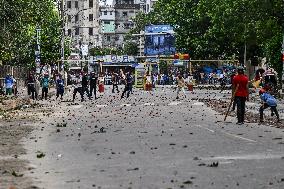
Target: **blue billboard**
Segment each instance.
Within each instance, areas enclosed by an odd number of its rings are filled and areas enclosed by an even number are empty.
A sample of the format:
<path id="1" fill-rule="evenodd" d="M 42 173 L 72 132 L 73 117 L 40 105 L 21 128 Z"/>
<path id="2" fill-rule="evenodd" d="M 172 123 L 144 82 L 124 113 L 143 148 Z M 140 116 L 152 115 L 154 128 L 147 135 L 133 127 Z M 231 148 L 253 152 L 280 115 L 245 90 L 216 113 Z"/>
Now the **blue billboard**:
<path id="1" fill-rule="evenodd" d="M 145 40 L 144 53 L 146 56 L 155 55 L 170 55 L 175 54 L 176 49 L 175 48 L 175 37 L 173 34 L 173 27 L 169 25 L 151 25 L 145 27 Z"/>

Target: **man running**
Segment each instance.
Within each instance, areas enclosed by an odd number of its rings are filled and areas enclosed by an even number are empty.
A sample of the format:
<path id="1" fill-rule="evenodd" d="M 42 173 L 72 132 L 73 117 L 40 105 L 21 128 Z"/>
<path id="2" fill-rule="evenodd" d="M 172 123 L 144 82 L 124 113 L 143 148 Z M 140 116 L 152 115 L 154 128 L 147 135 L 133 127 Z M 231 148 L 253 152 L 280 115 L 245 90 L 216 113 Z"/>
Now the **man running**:
<path id="1" fill-rule="evenodd" d="M 90 93 L 88 88 L 89 80 L 88 82 L 88 77 L 87 73 L 84 73 L 82 77 L 82 94 L 83 96 L 86 91 L 87 94 L 87 96 L 90 100 Z"/>
<path id="2" fill-rule="evenodd" d="M 236 103 L 237 107 L 237 117 L 238 121 L 237 124 L 240 125 L 244 124 L 245 107 L 245 103 L 249 98 L 248 78 L 245 74 L 244 76 L 244 68 L 242 67 L 238 67 L 237 71 L 238 75 L 236 75 L 233 79 L 233 91 L 236 91 L 235 96 Z"/>
<path id="3" fill-rule="evenodd" d="M 121 99 L 124 98 L 124 95 L 127 91 L 127 98 L 128 98 L 132 88 L 132 85 L 133 79 L 129 71 L 126 75 L 125 82 L 125 87 L 121 97 Z"/>

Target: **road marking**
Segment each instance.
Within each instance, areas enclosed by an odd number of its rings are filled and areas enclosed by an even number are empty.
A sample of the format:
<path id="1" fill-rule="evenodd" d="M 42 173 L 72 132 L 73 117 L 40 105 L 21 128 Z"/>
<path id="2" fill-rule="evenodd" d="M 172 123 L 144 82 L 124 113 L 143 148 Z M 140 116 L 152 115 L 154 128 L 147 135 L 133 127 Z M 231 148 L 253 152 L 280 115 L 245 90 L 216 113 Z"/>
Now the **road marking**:
<path id="1" fill-rule="evenodd" d="M 167 105 L 172 106 L 174 106 L 182 103 L 180 102 L 172 102 Z"/>
<path id="2" fill-rule="evenodd" d="M 96 107 L 100 108 L 101 107 L 107 107 L 109 105 L 96 105 Z"/>
<path id="3" fill-rule="evenodd" d="M 201 159 L 206 161 L 219 160 L 259 160 L 276 159 L 282 159 L 280 158 L 284 157 L 284 154 L 280 154 L 262 153 L 259 153 L 255 154 L 251 154 L 241 155 L 223 156 L 218 156 L 210 158 L 201 158 Z"/>
<path id="4" fill-rule="evenodd" d="M 228 132 L 220 131 L 220 132 L 229 136 L 233 137 L 247 141 L 252 142 L 257 142 L 257 141 L 243 137 L 229 133 Z M 203 127 L 200 125 L 195 125 L 195 126 L 209 131 L 213 133 L 215 133 L 215 131 L 205 127 Z"/>
<path id="5" fill-rule="evenodd" d="M 216 131 L 209 129 L 205 127 L 203 127 L 200 125 L 195 125 L 195 126 L 209 131 L 213 133 Z"/>
<path id="6" fill-rule="evenodd" d="M 71 107 L 74 109 L 79 109 L 84 106 L 82 105 L 76 105 Z"/>
<path id="7" fill-rule="evenodd" d="M 197 102 L 192 105 L 198 106 L 201 106 L 205 104 L 202 102 Z"/>
<path id="8" fill-rule="evenodd" d="M 122 104 L 119 106 L 124 107 L 128 107 L 132 105 L 130 104 Z"/>
<path id="9" fill-rule="evenodd" d="M 257 142 L 257 141 L 243 137 L 229 133 L 228 132 L 220 131 L 220 132 L 233 137 L 244 140 L 251 142 Z"/>
<path id="10" fill-rule="evenodd" d="M 152 103 L 146 103 L 143 105 L 148 106 L 154 106 L 156 104 Z"/>

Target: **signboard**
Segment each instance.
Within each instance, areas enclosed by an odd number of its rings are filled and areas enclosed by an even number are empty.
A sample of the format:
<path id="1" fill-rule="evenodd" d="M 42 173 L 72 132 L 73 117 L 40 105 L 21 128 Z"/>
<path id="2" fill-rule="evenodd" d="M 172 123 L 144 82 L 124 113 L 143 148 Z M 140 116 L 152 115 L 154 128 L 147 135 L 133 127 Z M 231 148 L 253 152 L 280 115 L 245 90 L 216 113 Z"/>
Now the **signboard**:
<path id="1" fill-rule="evenodd" d="M 144 84 L 144 76 L 146 72 L 146 69 L 145 69 L 143 64 L 139 64 L 139 65 L 135 67 L 135 86 L 138 88 L 143 88 Z"/>
<path id="2" fill-rule="evenodd" d="M 132 56 L 125 55 L 123 56 L 110 55 L 106 55 L 100 58 L 104 59 L 103 60 L 103 62 L 108 63 L 128 63 L 135 62 L 135 58 Z"/>
<path id="3" fill-rule="evenodd" d="M 88 50 L 88 45 L 82 45 L 81 48 L 82 54 L 83 56 L 87 56 L 88 54 L 89 48 Z"/>
<path id="4" fill-rule="evenodd" d="M 150 26 L 146 26 L 145 29 L 145 41 L 144 52 L 146 56 L 153 55 L 168 55 L 175 54 L 176 51 L 175 46 L 175 38 L 173 30 L 173 27 L 169 25 L 152 25 Z"/>

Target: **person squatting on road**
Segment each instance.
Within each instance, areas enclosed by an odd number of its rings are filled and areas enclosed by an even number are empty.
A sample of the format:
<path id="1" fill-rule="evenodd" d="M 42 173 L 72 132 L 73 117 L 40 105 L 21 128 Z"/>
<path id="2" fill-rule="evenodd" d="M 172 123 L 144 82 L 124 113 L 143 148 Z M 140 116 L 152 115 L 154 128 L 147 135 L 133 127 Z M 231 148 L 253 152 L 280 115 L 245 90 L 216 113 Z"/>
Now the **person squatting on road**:
<path id="1" fill-rule="evenodd" d="M 79 74 L 77 74 L 75 80 L 74 78 L 74 83 L 73 88 L 74 86 L 73 97 L 73 103 L 74 101 L 77 93 L 78 91 L 81 96 L 81 100 L 83 103 L 84 99 L 82 89 L 82 79 Z"/>
<path id="2" fill-rule="evenodd" d="M 245 101 L 249 99 L 248 78 L 245 74 L 244 76 L 244 68 L 242 67 L 238 67 L 237 72 L 239 73 L 233 79 L 233 91 L 236 91 L 235 96 L 236 103 L 237 107 L 237 116 L 238 122 L 236 123 L 240 125 L 244 124 L 245 108 Z"/>
<path id="3" fill-rule="evenodd" d="M 44 76 L 41 81 L 42 93 L 42 101 L 44 97 L 46 101 L 47 99 L 47 97 L 49 85 L 49 77 L 48 73 L 45 73 Z"/>
<path id="4" fill-rule="evenodd" d="M 26 81 L 26 83 L 29 97 L 31 95 L 32 95 L 32 99 L 35 100 L 35 96 L 36 98 L 37 96 L 35 88 L 35 79 L 33 75 L 31 74 L 30 74 Z"/>
<path id="5" fill-rule="evenodd" d="M 181 90 L 186 98 L 185 90 L 184 88 L 185 86 L 185 81 L 183 77 L 181 76 L 183 75 L 178 75 L 177 80 L 177 95 L 176 99 L 179 99 L 179 94 Z"/>
<path id="6" fill-rule="evenodd" d="M 14 83 L 14 80 L 10 74 L 8 74 L 5 78 L 5 82 L 4 80 L 5 83 L 6 95 L 12 95 L 12 91 Z"/>
<path id="7" fill-rule="evenodd" d="M 263 89 L 262 88 L 259 92 L 260 98 L 262 102 L 262 105 L 259 110 L 260 114 L 260 122 L 263 122 L 263 113 L 266 108 L 270 107 L 271 111 L 271 116 L 275 115 L 274 114 L 274 112 L 277 118 L 277 122 L 280 122 L 279 114 L 277 110 L 277 102 L 275 98 L 276 97 L 274 97 L 266 91 Z"/>
<path id="8" fill-rule="evenodd" d="M 88 77 L 87 73 L 84 73 L 82 77 L 82 93 L 83 97 L 86 91 L 86 93 L 88 98 L 91 99 L 90 97 L 90 93 L 88 87 L 88 82 L 89 84 Z"/>
<path id="9" fill-rule="evenodd" d="M 90 79 L 90 97 L 92 97 L 93 92 L 96 100 L 97 98 L 96 93 L 98 81 L 98 77 L 96 73 L 95 72 L 91 72 Z"/>
<path id="10" fill-rule="evenodd" d="M 113 73 L 112 76 L 112 82 L 113 88 L 112 89 L 112 93 L 115 93 L 115 87 L 118 94 L 120 92 L 118 88 L 119 80 L 119 75 L 117 73 Z"/>
<path id="11" fill-rule="evenodd" d="M 56 87 L 57 91 L 56 96 L 56 100 L 60 95 L 60 99 L 63 100 L 64 88 L 64 80 L 62 79 L 62 75 L 59 75 L 58 79 L 56 81 Z"/>
<path id="12" fill-rule="evenodd" d="M 126 98 L 128 98 L 132 89 L 132 85 L 133 79 L 129 71 L 126 75 L 125 82 L 125 87 L 123 92 L 121 96 L 121 99 L 124 98 L 124 95 L 127 91 L 127 95 Z"/>

